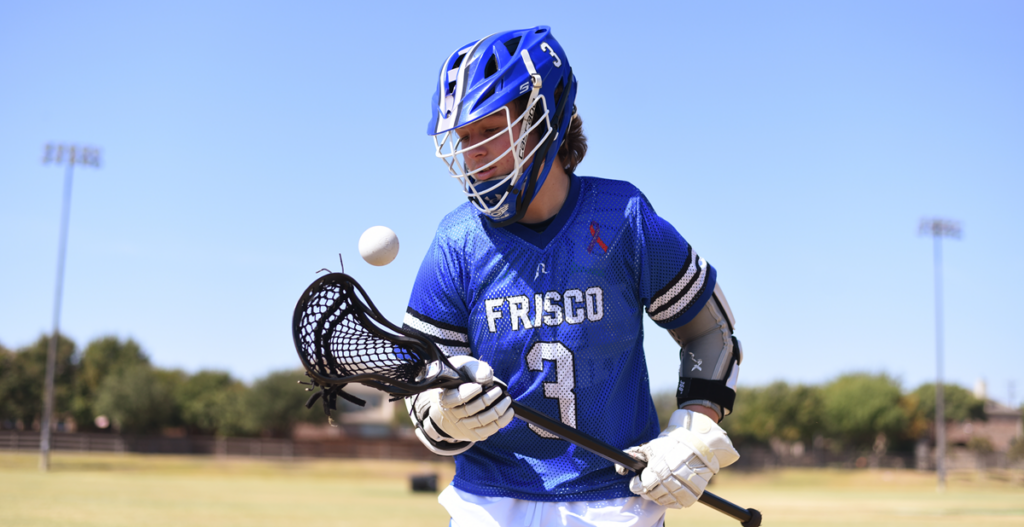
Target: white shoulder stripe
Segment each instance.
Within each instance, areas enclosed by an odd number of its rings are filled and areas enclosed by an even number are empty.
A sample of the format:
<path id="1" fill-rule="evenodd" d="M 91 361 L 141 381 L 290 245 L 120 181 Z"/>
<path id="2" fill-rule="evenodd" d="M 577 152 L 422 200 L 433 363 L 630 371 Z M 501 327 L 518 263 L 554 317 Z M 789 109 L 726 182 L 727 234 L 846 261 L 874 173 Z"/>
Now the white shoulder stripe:
<path id="1" fill-rule="evenodd" d="M 701 274 L 687 293 L 669 308 L 651 317 L 652 320 L 659 321 L 670 319 L 679 313 L 689 308 L 697 295 L 702 291 L 707 275 L 704 271 L 705 267 L 703 259 L 701 262 Z"/>
<path id="2" fill-rule="evenodd" d="M 660 308 L 681 292 L 692 279 L 696 273 L 703 270 L 706 266 L 706 262 L 696 254 L 695 262 L 691 261 L 690 265 L 684 275 L 664 294 L 654 299 L 647 311 L 652 312 Z"/>
<path id="3" fill-rule="evenodd" d="M 449 330 L 440 328 L 417 318 L 407 312 L 403 320 L 403 323 L 427 335 L 446 340 L 468 343 L 468 335 L 464 333 Z"/>

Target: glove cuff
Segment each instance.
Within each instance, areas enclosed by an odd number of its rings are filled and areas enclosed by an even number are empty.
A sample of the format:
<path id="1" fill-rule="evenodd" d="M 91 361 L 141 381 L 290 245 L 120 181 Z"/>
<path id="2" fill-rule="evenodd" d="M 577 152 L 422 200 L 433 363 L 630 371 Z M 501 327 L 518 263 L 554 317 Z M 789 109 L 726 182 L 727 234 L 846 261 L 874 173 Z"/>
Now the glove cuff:
<path id="1" fill-rule="evenodd" d="M 434 423 L 429 416 L 429 411 L 432 397 L 436 398 L 441 389 L 434 389 L 405 399 L 406 404 L 409 415 L 415 427 L 415 433 L 418 439 L 433 453 L 445 456 L 453 456 L 464 452 L 473 446 L 474 442 L 457 440 L 451 437 L 438 427 Z"/>
<path id="2" fill-rule="evenodd" d="M 462 453 L 470 449 L 476 443 L 472 442 L 459 442 L 455 443 L 437 442 L 431 439 L 423 430 L 416 428 L 415 435 L 428 450 L 435 454 L 443 456 L 454 456 Z"/>

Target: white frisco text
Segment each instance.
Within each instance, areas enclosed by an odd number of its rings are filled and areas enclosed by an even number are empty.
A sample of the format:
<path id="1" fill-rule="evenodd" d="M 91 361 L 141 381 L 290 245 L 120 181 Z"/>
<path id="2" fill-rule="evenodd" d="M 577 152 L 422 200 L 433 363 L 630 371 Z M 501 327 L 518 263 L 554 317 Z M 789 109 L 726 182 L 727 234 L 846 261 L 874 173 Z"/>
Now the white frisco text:
<path id="1" fill-rule="evenodd" d="M 562 293 L 555 291 L 534 294 L 532 299 L 526 295 L 512 296 L 485 300 L 485 312 L 490 333 L 497 333 L 499 320 L 508 319 L 512 331 L 537 328 L 544 326 L 557 326 L 564 323 L 579 324 L 585 321 L 596 322 L 603 318 L 603 290 L 599 287 L 591 287 L 585 290 L 570 289 Z"/>

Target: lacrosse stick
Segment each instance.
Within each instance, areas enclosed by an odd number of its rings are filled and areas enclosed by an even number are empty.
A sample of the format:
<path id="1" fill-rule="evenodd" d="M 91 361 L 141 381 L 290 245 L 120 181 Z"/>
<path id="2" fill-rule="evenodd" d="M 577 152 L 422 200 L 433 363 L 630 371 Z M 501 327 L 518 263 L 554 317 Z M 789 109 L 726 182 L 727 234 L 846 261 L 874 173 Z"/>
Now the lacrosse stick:
<path id="1" fill-rule="evenodd" d="M 337 396 L 362 406 L 363 401 L 344 391 L 346 385 L 356 383 L 370 386 L 388 393 L 396 400 L 434 388 L 451 388 L 467 382 L 430 340 L 397 327 L 382 316 L 360 285 L 349 274 L 332 273 L 321 277 L 311 284 L 301 296 L 294 311 L 292 328 L 295 347 L 312 385 L 319 389 L 305 405 L 310 408 L 318 399 L 322 399 L 325 413 L 336 407 Z M 512 401 L 511 407 L 517 417 L 597 455 L 639 473 L 646 468 L 646 463 L 634 458 L 623 451 Z M 699 501 L 741 522 L 744 527 L 758 527 L 762 516 L 755 509 L 746 509 L 705 491 Z"/>

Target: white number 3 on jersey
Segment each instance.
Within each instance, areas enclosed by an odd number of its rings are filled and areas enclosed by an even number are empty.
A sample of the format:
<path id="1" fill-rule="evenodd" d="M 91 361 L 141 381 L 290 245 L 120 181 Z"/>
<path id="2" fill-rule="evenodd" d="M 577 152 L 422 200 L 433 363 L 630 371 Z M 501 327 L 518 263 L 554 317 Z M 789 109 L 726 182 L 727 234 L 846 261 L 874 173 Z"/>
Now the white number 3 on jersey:
<path id="1" fill-rule="evenodd" d="M 527 368 L 531 371 L 540 372 L 544 371 L 544 361 L 554 361 L 554 368 L 555 378 L 554 382 L 543 382 L 544 397 L 557 400 L 559 404 L 560 421 L 569 427 L 576 428 L 576 396 L 574 392 L 575 385 L 574 360 L 572 352 L 564 344 L 557 342 L 537 342 L 530 350 L 526 357 Z M 558 437 L 531 424 L 530 428 L 539 435 L 546 438 L 558 439 Z"/>

